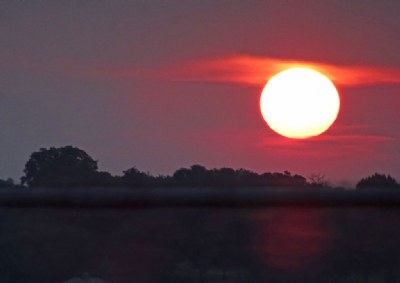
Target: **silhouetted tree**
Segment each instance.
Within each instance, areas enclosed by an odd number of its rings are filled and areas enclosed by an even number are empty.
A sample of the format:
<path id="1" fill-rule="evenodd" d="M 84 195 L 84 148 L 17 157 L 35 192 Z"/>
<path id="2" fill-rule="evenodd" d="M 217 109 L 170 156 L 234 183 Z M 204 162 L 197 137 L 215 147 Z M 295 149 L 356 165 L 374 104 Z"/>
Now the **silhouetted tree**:
<path id="1" fill-rule="evenodd" d="M 170 183 L 176 186 L 208 186 L 217 187 L 221 186 L 236 187 L 240 186 L 265 187 L 267 186 L 272 187 L 304 187 L 309 185 L 305 177 L 298 175 L 293 175 L 287 171 L 283 173 L 267 173 L 259 174 L 243 169 L 235 170 L 231 168 L 221 168 L 208 170 L 204 166 L 198 165 L 194 165 L 189 168 L 182 168 L 177 170 L 173 175 L 171 179 L 169 179 Z M 163 180 L 169 180 L 167 178 Z"/>
<path id="2" fill-rule="evenodd" d="M 121 179 L 124 186 L 134 187 L 141 186 L 148 186 L 154 184 L 152 176 L 146 173 L 139 171 L 137 168 L 133 167 L 123 172 L 124 174 Z"/>
<path id="3" fill-rule="evenodd" d="M 101 171 L 100 172 L 96 172 L 93 177 L 94 178 L 91 183 L 92 184 L 88 184 L 92 186 L 103 187 L 113 187 L 117 186 L 120 182 L 120 177 L 116 176 L 112 176 L 109 172 Z"/>
<path id="4" fill-rule="evenodd" d="M 179 169 L 174 173 L 172 177 L 175 184 L 175 185 L 180 186 L 204 186 L 210 184 L 209 172 L 208 171 L 204 166 L 198 165 L 193 165 L 189 168 L 183 168 Z"/>
<path id="5" fill-rule="evenodd" d="M 38 151 L 31 154 L 30 158 L 26 164 L 24 170 L 25 176 L 21 177 L 22 184 L 26 184 L 30 187 L 71 187 L 78 186 L 99 185 L 101 177 L 109 177 L 106 172 L 99 175 L 97 171 L 98 168 L 97 161 L 93 160 L 86 152 L 76 147 L 68 146 L 56 148 L 51 146 L 49 149 L 42 148 Z"/>
<path id="6" fill-rule="evenodd" d="M 234 169 L 230 168 L 220 168 L 218 169 L 214 169 L 209 171 L 210 182 L 215 186 L 237 186 L 239 183 L 240 179 L 239 175 Z"/>
<path id="7" fill-rule="evenodd" d="M 309 176 L 308 175 L 309 184 L 314 187 L 329 187 L 329 184 L 324 175 L 319 173 L 314 173 Z"/>
<path id="8" fill-rule="evenodd" d="M 394 178 L 389 175 L 388 175 L 376 173 L 372 175 L 365 178 L 363 178 L 357 183 L 356 188 L 359 189 L 380 188 L 396 188 L 400 187 L 400 186 Z"/>
<path id="9" fill-rule="evenodd" d="M 241 185 L 245 185 L 254 186 L 258 185 L 258 183 L 259 175 L 256 173 L 242 168 L 235 171 L 239 179 L 240 186 Z"/>
<path id="10" fill-rule="evenodd" d="M 260 183 L 262 186 L 275 187 L 303 187 L 307 186 L 307 181 L 305 180 L 307 179 L 302 176 L 295 174 L 297 175 L 291 175 L 290 172 L 286 171 L 285 173 L 281 173 L 277 172 L 271 173 L 267 172 L 260 175 Z"/>
<path id="11" fill-rule="evenodd" d="M 6 179 L 7 180 L 0 179 L 0 188 L 10 188 L 15 187 L 14 180 L 10 178 Z"/>

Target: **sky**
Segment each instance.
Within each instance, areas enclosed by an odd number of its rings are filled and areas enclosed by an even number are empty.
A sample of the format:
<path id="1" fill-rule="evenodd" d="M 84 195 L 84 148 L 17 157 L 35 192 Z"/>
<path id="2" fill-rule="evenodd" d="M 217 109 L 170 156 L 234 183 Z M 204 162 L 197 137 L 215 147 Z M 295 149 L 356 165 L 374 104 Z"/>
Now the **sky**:
<path id="1" fill-rule="evenodd" d="M 99 162 L 100 169 L 117 175 L 134 166 L 155 175 L 172 173 L 179 168 L 201 163 L 208 168 L 223 167 L 244 168 L 258 172 L 281 172 L 285 170 L 305 176 L 322 173 L 331 182 L 338 185 L 354 184 L 358 180 L 375 172 L 390 174 L 400 182 L 400 42 L 400 1 L 259 1 L 220 0 L 186 1 L 170 0 L 104 1 L 21 1 L 0 1 L 0 159 L 0 178 L 11 177 L 18 180 L 31 153 L 42 147 L 73 145 L 83 149 Z M 341 106 L 338 117 L 330 129 L 318 137 L 304 140 L 287 139 L 273 132 L 262 118 L 259 107 L 260 94 L 266 82 L 278 70 L 299 62 L 322 71 L 332 79 L 339 91 Z"/>

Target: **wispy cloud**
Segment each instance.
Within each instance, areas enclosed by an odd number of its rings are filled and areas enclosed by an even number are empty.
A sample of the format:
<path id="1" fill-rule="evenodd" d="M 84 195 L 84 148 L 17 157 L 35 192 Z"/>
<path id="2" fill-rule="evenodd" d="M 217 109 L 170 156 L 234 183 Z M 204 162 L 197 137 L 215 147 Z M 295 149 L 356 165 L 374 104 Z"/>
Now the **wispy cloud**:
<path id="1" fill-rule="evenodd" d="M 309 139 L 301 140 L 289 139 L 282 137 L 265 137 L 257 143 L 257 148 L 272 149 L 282 155 L 293 157 L 312 157 L 321 158 L 326 157 L 335 158 L 339 156 L 372 156 L 376 157 L 385 155 L 377 149 L 384 144 L 391 144 L 397 140 L 393 137 L 381 135 L 356 134 L 348 135 L 344 134 L 342 135 L 338 135 L 322 135 Z"/>
<path id="2" fill-rule="evenodd" d="M 398 141 L 394 136 L 363 133 L 352 133 L 336 131 L 307 139 L 289 139 L 269 131 L 258 129 L 249 130 L 243 129 L 239 130 L 242 134 L 238 136 L 238 130 L 225 130 L 212 131 L 208 130 L 204 132 L 199 133 L 193 137 L 196 140 L 207 141 L 208 144 L 219 144 L 225 147 L 227 142 L 232 141 L 236 149 L 240 148 L 244 148 L 248 150 L 249 146 L 258 150 L 261 148 L 286 149 L 296 150 L 300 153 L 307 151 L 318 151 L 320 148 L 324 153 L 324 155 L 337 154 L 338 152 L 331 152 L 326 150 L 327 147 L 337 150 L 341 150 L 346 151 L 355 149 L 357 151 L 367 151 L 372 150 L 384 143 L 392 143 Z"/>
<path id="3" fill-rule="evenodd" d="M 289 139 L 282 137 L 278 136 L 274 137 L 265 137 L 259 145 L 262 146 L 279 146 L 277 147 L 288 145 L 302 147 L 307 147 L 311 145 L 314 147 L 322 144 L 325 146 L 329 144 L 351 146 L 358 146 L 362 145 L 366 146 L 384 142 L 391 142 L 396 140 L 394 137 L 382 135 L 355 134 L 350 135 L 342 134 L 330 135 L 322 135 L 307 139 L 298 140 L 296 139 Z"/>
<path id="4" fill-rule="evenodd" d="M 335 84 L 343 86 L 356 86 L 378 84 L 400 84 L 400 68 L 395 68 L 368 66 L 350 66 L 329 64 L 318 62 L 271 58 L 265 57 L 243 56 L 235 56 L 221 59 L 209 60 L 202 60 L 187 62 L 183 64 L 149 72 L 143 72 L 142 74 L 159 77 L 166 79 L 182 81 L 215 82 L 222 82 L 238 84 L 261 85 L 265 84 L 271 76 L 284 69 L 296 67 L 307 67 L 315 69 L 325 74 L 333 80 Z M 124 76 L 138 75 L 138 71 L 128 70 L 120 70 L 118 74 Z"/>
<path id="5" fill-rule="evenodd" d="M 217 59 L 205 59 L 193 60 L 160 67 L 147 68 L 131 66 L 123 67 L 102 66 L 102 64 L 91 66 L 77 65 L 62 59 L 44 62 L 37 60 L 19 58 L 6 61 L 5 65 L 10 69 L 24 69 L 38 72 L 59 73 L 74 77 L 97 78 L 115 80 L 128 80 L 137 78 L 154 80 L 158 79 L 176 81 L 206 82 L 227 83 L 258 86 L 262 86 L 275 74 L 287 68 L 300 67 L 312 68 L 326 74 L 338 86 L 357 86 L 381 84 L 400 84 L 400 68 L 359 65 L 337 65 L 319 62 L 300 60 L 239 55 Z"/>

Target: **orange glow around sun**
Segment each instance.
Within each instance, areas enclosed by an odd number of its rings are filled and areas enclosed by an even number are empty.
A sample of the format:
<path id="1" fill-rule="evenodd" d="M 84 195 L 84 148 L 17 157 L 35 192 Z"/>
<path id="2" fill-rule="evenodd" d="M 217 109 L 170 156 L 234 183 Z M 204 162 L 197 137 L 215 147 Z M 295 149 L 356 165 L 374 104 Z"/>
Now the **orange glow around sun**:
<path id="1" fill-rule="evenodd" d="M 268 82 L 264 88 L 261 95 L 260 104 L 262 115 L 269 126 L 276 132 L 286 137 L 302 139 L 316 136 L 324 132 L 332 125 L 336 118 L 340 107 L 340 101 L 338 93 L 333 83 L 324 75 L 314 70 L 307 68 L 291 68 L 274 75 Z"/>

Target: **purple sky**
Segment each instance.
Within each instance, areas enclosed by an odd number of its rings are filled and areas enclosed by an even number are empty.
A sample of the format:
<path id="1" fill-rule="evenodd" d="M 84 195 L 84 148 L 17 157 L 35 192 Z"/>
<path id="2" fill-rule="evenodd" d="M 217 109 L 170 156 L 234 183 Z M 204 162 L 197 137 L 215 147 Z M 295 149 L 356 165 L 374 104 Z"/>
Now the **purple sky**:
<path id="1" fill-rule="evenodd" d="M 169 174 L 181 167 L 199 163 L 209 167 L 243 167 L 257 172 L 286 170 L 305 175 L 320 173 L 336 184 L 352 183 L 374 172 L 389 173 L 400 181 L 400 81 L 400 44 L 400 1 L 191 1 L 0 1 L 0 92 L 0 128 L 2 135 L 0 142 L 0 178 L 12 177 L 18 179 L 30 154 L 41 147 L 75 145 L 85 150 L 99 162 L 100 169 L 117 174 L 133 166 L 155 174 Z M 270 61 L 294 60 L 328 65 L 337 69 L 338 75 L 347 70 L 355 76 L 363 72 L 365 79 L 353 84 L 337 83 L 341 99 L 341 109 L 336 123 L 320 137 L 309 140 L 288 140 L 271 131 L 261 117 L 258 104 L 261 91 L 268 78 L 262 81 L 263 66 L 269 69 Z M 230 64 L 231 60 L 245 57 L 249 59 L 244 67 Z M 241 79 L 244 74 L 251 82 Z"/>

